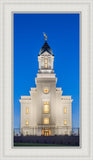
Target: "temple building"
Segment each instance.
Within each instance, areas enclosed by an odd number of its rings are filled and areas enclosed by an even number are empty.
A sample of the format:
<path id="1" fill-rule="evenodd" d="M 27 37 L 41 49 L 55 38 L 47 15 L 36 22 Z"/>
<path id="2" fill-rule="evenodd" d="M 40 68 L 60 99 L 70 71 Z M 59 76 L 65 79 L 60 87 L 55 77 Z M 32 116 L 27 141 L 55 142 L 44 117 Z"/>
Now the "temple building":
<path id="1" fill-rule="evenodd" d="M 52 51 L 50 47 L 47 42 L 47 37 L 45 34 L 45 42 L 40 51 L 38 57 L 39 68 L 38 73 L 36 79 L 35 77 L 36 88 L 31 88 L 29 96 L 21 96 L 20 102 L 21 104 L 21 134 L 26 135 L 48 136 L 57 135 L 71 135 L 72 131 L 72 101 L 71 96 L 63 96 L 62 94 L 63 92 L 61 88 L 58 88 L 56 87 L 57 79 L 55 75 L 53 66 L 54 60 L 54 56 Z"/>

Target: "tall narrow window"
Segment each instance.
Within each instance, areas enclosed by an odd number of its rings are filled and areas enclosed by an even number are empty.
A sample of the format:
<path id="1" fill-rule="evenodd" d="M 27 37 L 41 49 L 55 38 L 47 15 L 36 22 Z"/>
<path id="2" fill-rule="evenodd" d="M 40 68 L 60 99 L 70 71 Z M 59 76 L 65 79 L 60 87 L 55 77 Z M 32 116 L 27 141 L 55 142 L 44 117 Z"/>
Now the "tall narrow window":
<path id="1" fill-rule="evenodd" d="M 26 120 L 26 126 L 30 125 L 29 124 L 28 120 Z"/>
<path id="2" fill-rule="evenodd" d="M 49 102 L 44 102 L 43 111 L 45 113 L 49 113 Z"/>
<path id="3" fill-rule="evenodd" d="M 43 121 L 44 124 L 49 124 L 49 118 L 44 118 Z"/>
<path id="4" fill-rule="evenodd" d="M 67 125 L 67 120 L 64 120 L 64 125 Z"/>
<path id="5" fill-rule="evenodd" d="M 67 108 L 65 106 L 64 108 L 64 114 L 68 113 L 67 112 Z"/>
<path id="6" fill-rule="evenodd" d="M 27 106 L 26 108 L 26 114 L 30 113 L 29 112 L 29 108 Z"/>
<path id="7" fill-rule="evenodd" d="M 46 60 L 44 62 L 45 68 L 48 68 L 48 59 L 47 58 L 43 59 Z"/>

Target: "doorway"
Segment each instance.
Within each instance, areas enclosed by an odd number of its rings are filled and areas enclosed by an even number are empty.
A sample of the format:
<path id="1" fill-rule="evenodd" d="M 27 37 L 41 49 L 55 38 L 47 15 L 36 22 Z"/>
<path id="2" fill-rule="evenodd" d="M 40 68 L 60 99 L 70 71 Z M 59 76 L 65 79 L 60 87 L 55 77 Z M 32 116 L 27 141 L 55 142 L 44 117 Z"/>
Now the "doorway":
<path id="1" fill-rule="evenodd" d="M 49 136 L 49 130 L 44 130 L 44 136 Z"/>
<path id="2" fill-rule="evenodd" d="M 42 129 L 42 135 L 45 136 L 51 136 L 51 129 Z"/>

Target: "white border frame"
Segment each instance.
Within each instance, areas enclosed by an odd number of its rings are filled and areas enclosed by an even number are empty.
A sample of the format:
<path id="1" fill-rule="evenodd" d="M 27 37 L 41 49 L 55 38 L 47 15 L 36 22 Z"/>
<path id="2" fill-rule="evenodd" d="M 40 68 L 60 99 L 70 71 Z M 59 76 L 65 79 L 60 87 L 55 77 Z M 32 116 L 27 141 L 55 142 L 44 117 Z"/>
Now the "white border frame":
<path id="1" fill-rule="evenodd" d="M 1 129 L 0 140 L 0 158 L 3 160 L 29 159 L 60 159 L 69 160 L 67 159 L 76 160 L 92 160 L 93 156 L 92 150 L 93 144 L 93 140 L 92 133 L 93 129 L 92 125 L 93 120 L 92 97 L 93 88 L 92 81 L 92 60 L 93 56 L 92 53 L 93 49 L 92 45 L 93 41 L 93 32 L 92 28 L 93 28 L 92 22 L 93 14 L 93 1 L 91 0 L 73 0 L 75 1 L 68 0 L 70 1 L 66 0 L 57 1 L 53 0 L 49 2 L 48 0 L 41 1 L 41 0 L 37 1 L 27 0 L 28 1 L 21 0 L 15 1 L 17 0 L 2 0 L 4 1 L 0 1 L 0 12 L 1 10 L 0 17 L 1 15 L 0 32 L 1 43 L 0 47 L 1 51 L 0 54 L 1 62 L 0 60 L 1 77 L 0 82 L 1 80 L 1 94 L 0 96 L 1 100 L 0 111 L 1 109 L 0 116 Z M 14 12 L 21 12 L 25 12 L 72 12 L 76 13 L 77 12 L 81 13 L 81 36 L 80 59 L 80 82 L 81 88 L 80 95 L 81 99 L 80 103 L 82 110 L 82 115 L 80 121 L 82 125 L 81 140 L 81 147 L 77 148 L 42 148 L 44 149 L 38 148 L 13 148 L 12 145 L 12 141 L 11 137 L 12 133 L 11 127 L 12 129 L 12 121 L 11 123 L 12 117 L 12 103 L 11 105 L 12 99 L 12 71 L 13 73 L 12 66 L 13 66 L 12 62 L 13 58 L 12 43 L 12 18 L 11 13 Z"/>

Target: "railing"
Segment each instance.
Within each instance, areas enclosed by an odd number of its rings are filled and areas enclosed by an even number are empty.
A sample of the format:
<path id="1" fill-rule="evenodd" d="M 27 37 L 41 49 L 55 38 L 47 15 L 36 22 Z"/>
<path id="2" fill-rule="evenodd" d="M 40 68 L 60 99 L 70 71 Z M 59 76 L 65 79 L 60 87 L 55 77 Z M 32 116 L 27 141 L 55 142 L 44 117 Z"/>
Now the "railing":
<path id="1" fill-rule="evenodd" d="M 80 129 L 78 128 L 72 128 L 72 132 L 71 135 L 74 136 L 79 136 L 80 134 Z M 14 136 L 21 136 L 21 129 L 19 128 L 14 128 L 13 133 Z M 34 128 L 33 127 L 33 129 L 34 129 Z M 62 129 L 63 129 L 63 128 L 62 127 Z M 57 130 L 57 129 L 56 128 L 56 130 Z"/>
<path id="2" fill-rule="evenodd" d="M 81 135 L 80 134 L 80 129 L 78 128 L 72 128 L 72 135 L 77 136 Z"/>

